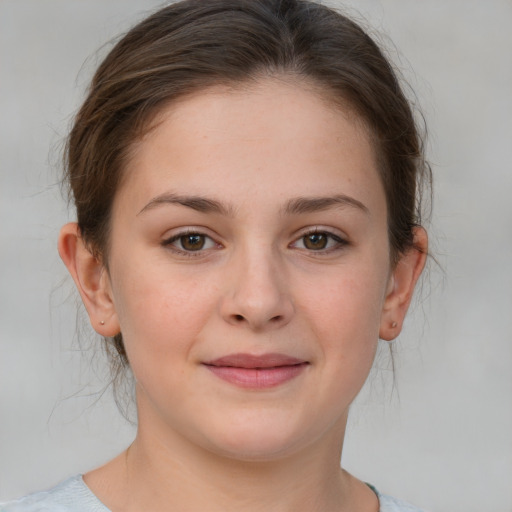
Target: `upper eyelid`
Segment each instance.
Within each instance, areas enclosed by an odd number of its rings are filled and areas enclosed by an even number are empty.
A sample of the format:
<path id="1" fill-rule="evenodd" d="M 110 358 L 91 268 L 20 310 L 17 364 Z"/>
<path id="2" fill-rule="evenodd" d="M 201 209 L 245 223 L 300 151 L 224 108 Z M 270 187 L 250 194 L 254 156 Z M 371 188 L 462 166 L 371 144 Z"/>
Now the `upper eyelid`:
<path id="1" fill-rule="evenodd" d="M 163 241 L 173 239 L 192 234 L 195 234 L 211 238 L 212 239 L 217 242 L 219 237 L 209 229 L 205 227 L 201 226 L 185 226 L 187 227 L 176 228 L 168 230 L 166 232 L 162 237 Z M 166 234 L 170 232 L 172 234 Z"/>
<path id="2" fill-rule="evenodd" d="M 323 226 L 319 225 L 320 226 L 313 226 L 300 229 L 296 231 L 295 235 L 295 239 L 298 239 L 309 234 L 319 233 L 324 234 L 348 241 L 348 236 L 345 232 L 341 230 L 336 228 Z"/>

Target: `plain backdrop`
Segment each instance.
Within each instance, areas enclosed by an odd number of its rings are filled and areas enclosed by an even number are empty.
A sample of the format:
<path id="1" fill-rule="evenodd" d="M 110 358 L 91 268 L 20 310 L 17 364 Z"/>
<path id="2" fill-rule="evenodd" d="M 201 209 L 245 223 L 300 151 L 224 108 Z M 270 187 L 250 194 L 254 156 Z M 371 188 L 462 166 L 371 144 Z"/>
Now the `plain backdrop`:
<path id="1" fill-rule="evenodd" d="M 434 512 L 512 512 L 512 30 L 512 2 L 508 0 L 366 0 L 345 2 L 349 13 L 369 23 L 415 91 L 426 117 L 430 131 L 429 152 L 436 179 L 432 229 L 433 249 L 443 270 L 433 264 L 405 330 L 395 345 L 395 386 L 384 347 L 366 387 L 353 407 L 343 457 L 344 467 L 387 493 L 394 494 Z M 161 3 L 137 0 L 0 0 L 0 501 L 53 485 L 65 477 L 87 470 L 111 458 L 130 442 L 135 429 L 120 416 L 113 402 L 99 345 L 85 332 L 79 344 L 76 334 L 76 297 L 56 250 L 57 230 L 72 217 L 58 187 L 61 144 L 93 70 L 110 46 L 97 50 Z"/>

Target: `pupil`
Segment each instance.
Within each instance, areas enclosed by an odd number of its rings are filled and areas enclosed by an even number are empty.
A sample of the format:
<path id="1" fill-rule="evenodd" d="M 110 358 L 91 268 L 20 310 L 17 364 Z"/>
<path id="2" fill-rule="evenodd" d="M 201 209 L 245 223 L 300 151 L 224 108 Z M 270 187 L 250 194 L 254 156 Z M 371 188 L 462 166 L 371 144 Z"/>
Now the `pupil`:
<path id="1" fill-rule="evenodd" d="M 183 249 L 190 250 L 200 250 L 204 245 L 204 239 L 203 235 L 195 234 L 190 235 L 183 236 L 181 241 Z"/>
<path id="2" fill-rule="evenodd" d="M 318 233 L 313 233 L 305 237 L 305 246 L 310 249 L 322 249 L 326 247 L 327 243 L 327 238 L 324 234 Z"/>

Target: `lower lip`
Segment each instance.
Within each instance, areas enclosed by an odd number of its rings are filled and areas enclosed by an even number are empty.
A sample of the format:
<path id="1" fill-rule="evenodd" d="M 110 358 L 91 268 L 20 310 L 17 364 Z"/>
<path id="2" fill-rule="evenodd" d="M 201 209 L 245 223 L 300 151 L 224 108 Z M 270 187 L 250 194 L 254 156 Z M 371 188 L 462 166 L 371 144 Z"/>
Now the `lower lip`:
<path id="1" fill-rule="evenodd" d="M 248 368 L 221 366 L 205 365 L 210 371 L 218 377 L 230 383 L 243 388 L 262 389 L 276 387 L 289 381 L 300 375 L 304 371 L 308 365 L 306 362 L 301 364 L 266 368 Z"/>

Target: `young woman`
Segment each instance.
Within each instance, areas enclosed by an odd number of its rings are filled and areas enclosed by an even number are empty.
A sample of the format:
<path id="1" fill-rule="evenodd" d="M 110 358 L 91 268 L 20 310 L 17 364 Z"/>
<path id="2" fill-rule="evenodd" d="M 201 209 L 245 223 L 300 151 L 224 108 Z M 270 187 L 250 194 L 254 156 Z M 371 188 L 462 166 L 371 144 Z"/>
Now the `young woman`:
<path id="1" fill-rule="evenodd" d="M 135 378 L 138 424 L 137 436 L 128 449 L 103 467 L 69 480 L 52 489 L 3 506 L 2 511 L 268 511 L 384 512 L 418 510 L 382 493 L 339 468 L 348 410 L 370 371 L 379 338 L 392 341 L 399 333 L 427 254 L 427 235 L 421 224 L 421 186 L 430 177 L 411 110 L 391 67 L 373 41 L 352 21 L 326 7 L 306 1 L 254 0 L 185 0 L 162 9 L 132 29 L 101 63 L 67 141 L 67 177 L 77 210 L 77 222 L 62 227 L 58 251 L 74 279 L 95 330 L 115 349 L 117 363 L 130 368 Z"/>

